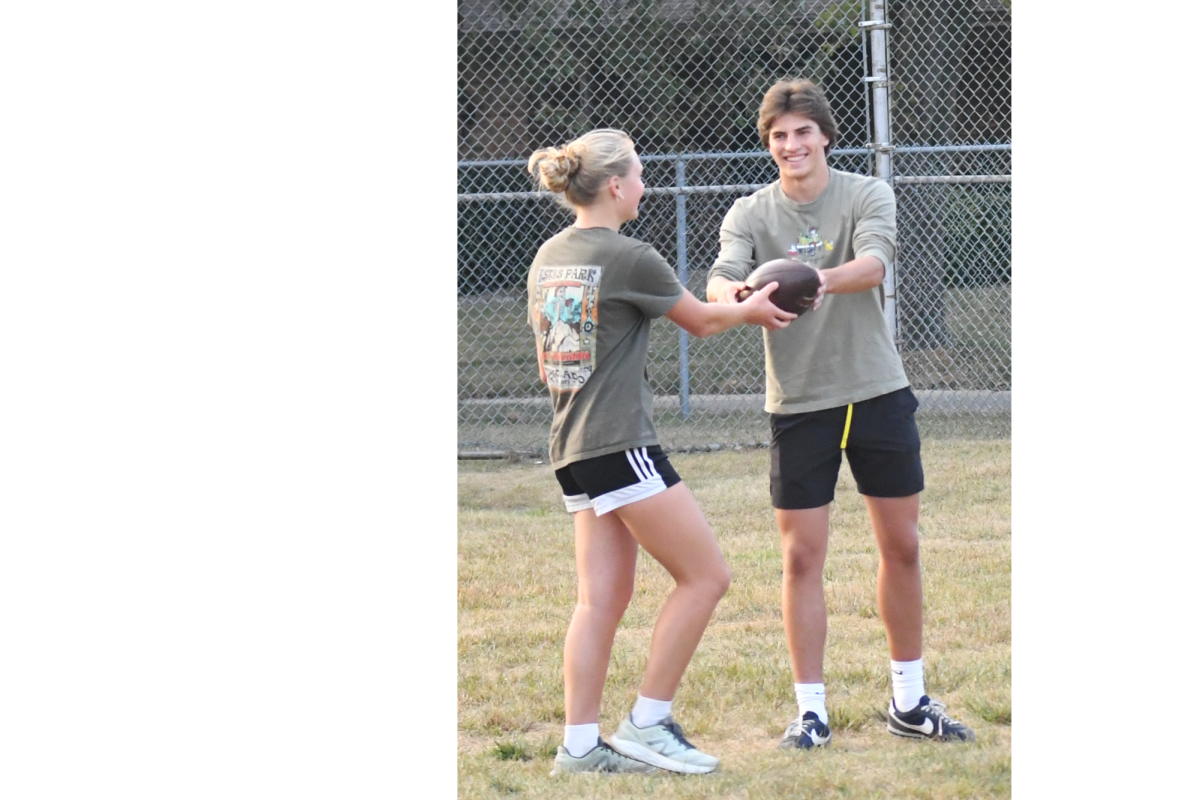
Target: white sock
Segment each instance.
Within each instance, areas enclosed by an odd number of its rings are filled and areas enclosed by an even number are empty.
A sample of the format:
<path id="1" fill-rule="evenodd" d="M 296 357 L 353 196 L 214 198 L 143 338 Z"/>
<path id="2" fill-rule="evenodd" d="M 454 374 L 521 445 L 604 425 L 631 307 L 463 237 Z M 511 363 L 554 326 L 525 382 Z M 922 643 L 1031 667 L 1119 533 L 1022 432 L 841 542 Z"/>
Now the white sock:
<path id="1" fill-rule="evenodd" d="M 828 715 L 825 705 L 825 687 L 823 682 L 819 683 L 802 684 L 798 683 L 794 684 L 795 693 L 799 708 L 799 714 L 802 718 L 805 712 L 810 711 L 815 712 L 823 724 L 828 724 Z"/>
<path id="2" fill-rule="evenodd" d="M 923 674 L 923 659 L 905 662 L 891 661 L 891 673 L 893 689 L 893 698 L 897 710 L 903 712 L 911 710 L 917 706 L 920 699 L 925 693 L 925 688 Z"/>
<path id="3" fill-rule="evenodd" d="M 576 725 L 566 725 L 564 731 L 564 746 L 570 755 L 577 758 L 581 757 L 597 746 L 597 742 L 600 737 L 599 723 L 592 723 Z"/>
<path id="4" fill-rule="evenodd" d="M 645 728 L 658 723 L 671 714 L 672 700 L 657 700 L 643 697 L 639 693 L 637 697 L 631 713 L 631 721 L 637 728 Z"/>

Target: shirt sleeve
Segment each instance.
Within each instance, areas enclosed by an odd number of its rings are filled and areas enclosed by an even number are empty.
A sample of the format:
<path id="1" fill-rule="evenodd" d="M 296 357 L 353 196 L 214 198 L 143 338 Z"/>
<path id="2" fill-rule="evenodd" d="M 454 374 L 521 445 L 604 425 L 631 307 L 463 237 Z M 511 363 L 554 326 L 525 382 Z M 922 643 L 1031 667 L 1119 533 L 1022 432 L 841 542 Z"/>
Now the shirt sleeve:
<path id="1" fill-rule="evenodd" d="M 734 281 L 743 281 L 755 267 L 753 242 L 744 220 L 743 203 L 736 201 L 726 214 L 720 228 L 719 237 L 720 249 L 716 260 L 708 272 L 708 280 L 718 276 Z"/>
<path id="2" fill-rule="evenodd" d="M 642 247 L 630 275 L 630 286 L 629 301 L 650 318 L 660 318 L 675 305 L 686 291 L 675 272 L 662 256 L 652 247 L 647 245 Z"/>
<path id="3" fill-rule="evenodd" d="M 896 204 L 893 188 L 885 182 L 877 179 L 869 182 L 866 189 L 861 193 L 856 214 L 856 222 L 853 237 L 853 250 L 855 258 L 874 256 L 880 259 L 889 270 L 895 261 L 897 232 L 896 219 Z"/>

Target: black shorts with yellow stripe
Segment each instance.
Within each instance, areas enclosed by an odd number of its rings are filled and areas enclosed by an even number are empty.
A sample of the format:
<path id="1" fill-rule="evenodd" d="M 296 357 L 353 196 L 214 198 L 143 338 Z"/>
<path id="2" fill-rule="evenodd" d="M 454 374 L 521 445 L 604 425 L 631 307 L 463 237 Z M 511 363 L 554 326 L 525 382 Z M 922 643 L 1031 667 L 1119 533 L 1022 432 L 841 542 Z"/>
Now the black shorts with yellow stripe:
<path id="1" fill-rule="evenodd" d="M 906 387 L 871 399 L 829 409 L 786 415 L 771 414 L 770 488 L 773 507 L 784 510 L 817 508 L 832 502 L 842 456 L 844 451 L 860 493 L 867 496 L 887 498 L 906 497 L 924 490 L 924 477 L 920 454 L 920 440 L 915 418 L 918 402 L 910 387 Z"/>

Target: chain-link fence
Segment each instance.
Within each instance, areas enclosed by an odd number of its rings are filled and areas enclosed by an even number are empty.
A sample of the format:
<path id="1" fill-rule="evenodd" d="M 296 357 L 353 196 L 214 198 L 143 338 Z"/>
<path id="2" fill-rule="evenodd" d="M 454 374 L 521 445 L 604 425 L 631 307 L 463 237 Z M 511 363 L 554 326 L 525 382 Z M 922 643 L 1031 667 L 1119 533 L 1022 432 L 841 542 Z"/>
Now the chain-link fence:
<path id="1" fill-rule="evenodd" d="M 533 336 L 525 318 L 525 277 L 538 245 L 572 221 L 547 193 L 534 191 L 524 163 L 535 148 L 563 143 L 595 127 L 619 127 L 633 136 L 645 165 L 646 194 L 638 217 L 621 232 L 650 243 L 674 265 L 687 288 L 703 299 L 707 271 L 717 254 L 719 224 L 733 201 L 777 179 L 777 170 L 756 136 L 757 110 L 765 89 L 782 77 L 809 77 L 824 87 L 838 119 L 839 141 L 828 162 L 836 169 L 882 176 L 896 191 L 899 241 L 888 312 L 909 378 L 923 405 L 917 416 L 924 436 L 1004 436 L 1010 432 L 1011 342 L 1010 308 L 1011 14 L 1006 0 L 628 0 L 459 0 L 458 51 L 459 210 L 458 225 L 458 444 L 460 452 L 545 452 L 550 420 L 548 393 L 538 378 Z M 701 340 L 661 321 L 653 326 L 649 372 L 656 396 L 655 422 L 664 448 L 674 451 L 761 444 L 767 437 L 761 329 L 747 326 Z"/>

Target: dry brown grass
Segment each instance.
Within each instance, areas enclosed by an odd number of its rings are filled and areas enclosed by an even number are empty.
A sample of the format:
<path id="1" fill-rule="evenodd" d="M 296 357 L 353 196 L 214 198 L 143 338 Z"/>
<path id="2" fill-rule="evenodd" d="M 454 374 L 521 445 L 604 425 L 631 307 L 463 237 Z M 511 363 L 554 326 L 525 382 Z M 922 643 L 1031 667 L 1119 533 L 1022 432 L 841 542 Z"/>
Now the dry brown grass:
<path id="1" fill-rule="evenodd" d="M 933 440 L 923 446 L 927 480 L 921 526 L 926 615 L 924 652 L 928 690 L 978 733 L 974 745 L 946 745 L 897 739 L 887 733 L 881 716 L 890 692 L 885 638 L 875 605 L 876 551 L 862 502 L 845 467 L 840 480 L 825 576 L 830 617 L 826 661 L 827 699 L 835 735 L 829 749 L 812 753 L 781 753 L 775 745 L 796 710 L 779 614 L 780 549 L 767 494 L 766 450 L 672 456 L 672 462 L 694 492 L 714 529 L 733 572 L 732 586 L 715 613 L 674 702 L 678 718 L 695 743 L 723 759 L 720 771 L 708 776 L 576 776 L 565 779 L 548 775 L 562 725 L 561 646 L 573 605 L 575 580 L 570 522 L 547 464 L 462 461 L 459 470 L 459 796 L 544 798 L 653 796 L 686 798 L 875 797 L 945 798 L 1010 796 L 1011 790 L 1010 442 Z M 639 683 L 653 622 L 671 583 L 664 569 L 642 554 L 635 597 L 618 633 L 600 721 L 606 737 L 630 707 Z"/>

